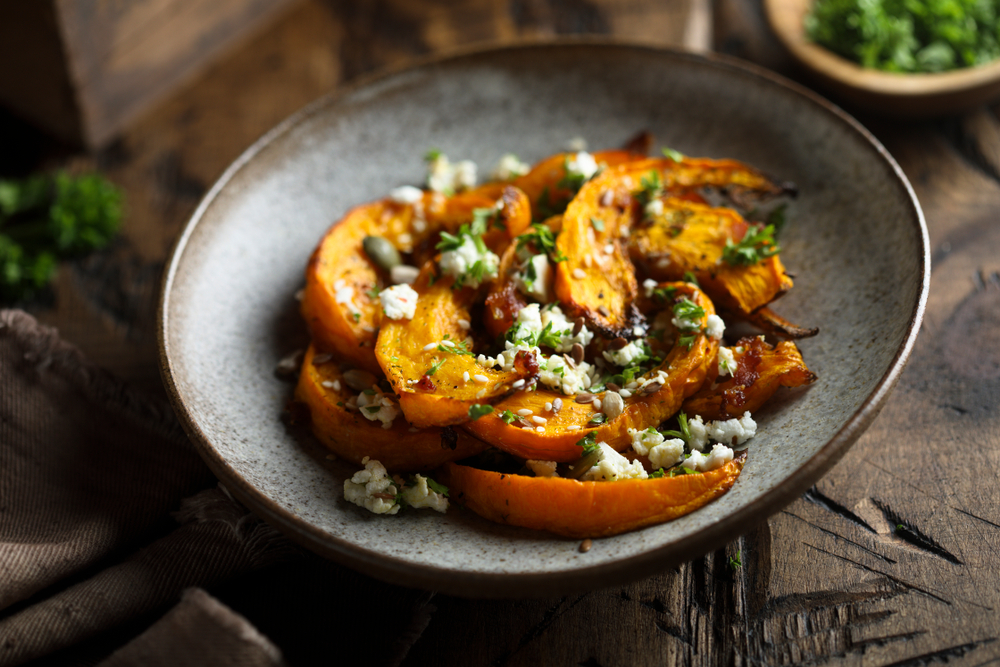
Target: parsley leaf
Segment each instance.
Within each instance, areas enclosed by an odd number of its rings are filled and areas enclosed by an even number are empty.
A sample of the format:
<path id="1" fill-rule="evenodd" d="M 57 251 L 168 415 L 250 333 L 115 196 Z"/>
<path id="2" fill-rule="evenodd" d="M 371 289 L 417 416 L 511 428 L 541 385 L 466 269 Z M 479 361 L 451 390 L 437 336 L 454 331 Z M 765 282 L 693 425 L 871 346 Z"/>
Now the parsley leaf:
<path id="1" fill-rule="evenodd" d="M 427 162 L 433 162 L 442 156 L 442 151 L 436 148 L 432 148 L 425 153 L 424 160 Z"/>
<path id="2" fill-rule="evenodd" d="M 664 156 L 676 162 L 680 162 L 684 159 L 684 155 L 678 151 L 668 147 L 664 147 L 660 150 Z"/>
<path id="3" fill-rule="evenodd" d="M 596 432 L 590 432 L 578 441 L 577 441 L 576 445 L 582 448 L 584 457 L 585 456 L 601 450 L 596 441 Z"/>
<path id="4" fill-rule="evenodd" d="M 437 482 L 429 477 L 425 477 L 428 488 L 432 491 L 447 497 L 449 493 L 449 488 Z"/>
<path id="5" fill-rule="evenodd" d="M 684 282 L 686 282 L 695 285 L 696 287 L 700 287 L 696 277 L 692 271 L 686 271 L 683 276 Z"/>
<path id="6" fill-rule="evenodd" d="M 441 359 L 440 361 L 436 361 L 426 372 L 425 375 L 430 376 L 434 375 L 440 368 L 447 359 Z"/>
<path id="7" fill-rule="evenodd" d="M 677 420 L 679 425 L 680 431 L 672 430 L 663 431 L 663 436 L 668 436 L 672 438 L 680 438 L 686 442 L 690 442 L 693 439 L 690 430 L 686 414 L 680 411 L 677 415 Z"/>
<path id="8" fill-rule="evenodd" d="M 640 190 L 635 193 L 635 199 L 644 207 L 652 201 L 659 198 L 663 193 L 663 184 L 659 172 L 655 170 L 651 170 L 648 174 L 640 177 Z"/>
<path id="9" fill-rule="evenodd" d="M 751 266 L 778 253 L 780 249 L 774 240 L 775 227 L 771 225 L 752 225 L 747 230 L 743 238 L 737 243 L 733 243 L 731 239 L 727 240 L 726 244 L 723 250 L 723 260 L 733 266 Z"/>
<path id="10" fill-rule="evenodd" d="M 587 425 L 590 426 L 594 426 L 604 424 L 606 421 L 606 415 L 603 413 L 595 413 L 590 419 Z"/>
<path id="11" fill-rule="evenodd" d="M 510 424 L 514 422 L 517 418 L 517 417 L 513 412 L 508 409 L 504 411 L 504 412 L 500 414 L 500 419 L 504 421 L 506 424 Z"/>
<path id="12" fill-rule="evenodd" d="M 659 469 L 649 474 L 649 479 L 656 479 L 665 477 L 665 472 L 663 468 L 659 468 Z"/>
<path id="13" fill-rule="evenodd" d="M 677 321 L 676 326 L 682 330 L 695 330 L 700 328 L 700 321 L 705 315 L 705 310 L 686 297 L 683 297 L 673 305 L 673 312 Z"/>
<path id="14" fill-rule="evenodd" d="M 525 249 L 532 250 L 536 253 L 545 253 L 555 262 L 559 262 L 566 261 L 567 257 L 562 252 L 557 250 L 556 245 L 556 238 L 552 230 L 544 224 L 536 223 L 531 225 L 532 231 L 517 236 L 516 249 L 519 254 Z"/>
<path id="15" fill-rule="evenodd" d="M 675 477 L 680 475 L 691 474 L 696 474 L 696 471 L 681 465 L 670 469 L 668 473 L 668 477 Z"/>
<path id="16" fill-rule="evenodd" d="M 481 417 L 492 413 L 495 409 L 490 405 L 486 405 L 474 404 L 468 408 L 468 415 L 471 421 L 477 420 Z"/>
<path id="17" fill-rule="evenodd" d="M 595 217 L 591 216 L 590 221 L 592 225 L 596 231 L 601 232 L 605 231 L 605 224 L 603 220 Z"/>

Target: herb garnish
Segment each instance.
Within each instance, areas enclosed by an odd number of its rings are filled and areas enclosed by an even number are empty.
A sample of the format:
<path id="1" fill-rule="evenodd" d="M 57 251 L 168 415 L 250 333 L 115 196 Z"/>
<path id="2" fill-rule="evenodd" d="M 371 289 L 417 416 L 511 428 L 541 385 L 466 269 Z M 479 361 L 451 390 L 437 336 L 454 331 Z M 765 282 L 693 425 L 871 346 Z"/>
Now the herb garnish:
<path id="1" fill-rule="evenodd" d="M 495 410 L 491 405 L 474 404 L 468 408 L 468 415 L 470 420 L 474 421 L 485 415 L 490 414 Z"/>
<path id="2" fill-rule="evenodd" d="M 722 259 L 732 266 L 750 266 L 778 253 L 780 249 L 774 240 L 774 233 L 775 229 L 773 225 L 752 225 L 747 230 L 743 238 L 737 243 L 733 243 L 731 239 L 727 241 L 723 251 Z"/>

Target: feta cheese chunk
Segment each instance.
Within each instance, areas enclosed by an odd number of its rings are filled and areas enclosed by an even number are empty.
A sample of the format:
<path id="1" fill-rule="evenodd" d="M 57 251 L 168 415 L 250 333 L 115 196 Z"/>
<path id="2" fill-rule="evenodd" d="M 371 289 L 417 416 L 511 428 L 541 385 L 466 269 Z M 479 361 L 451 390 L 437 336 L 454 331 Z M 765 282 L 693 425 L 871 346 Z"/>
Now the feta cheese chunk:
<path id="1" fill-rule="evenodd" d="M 664 211 L 664 205 L 662 200 L 658 199 L 653 199 L 646 204 L 644 211 L 646 217 L 651 218 L 661 216 Z"/>
<path id="2" fill-rule="evenodd" d="M 564 356 L 554 355 L 547 357 L 539 354 L 539 374 L 538 379 L 541 384 L 560 391 L 565 395 L 574 395 L 587 390 L 593 383 L 592 374 L 597 370 L 584 360 L 572 365 Z"/>
<path id="3" fill-rule="evenodd" d="M 706 328 L 706 335 L 711 338 L 720 341 L 725 330 L 725 324 L 721 317 L 715 314 L 712 314 L 707 317 Z"/>
<path id="4" fill-rule="evenodd" d="M 556 471 L 557 463 L 554 461 L 527 460 L 526 465 L 535 475 L 537 477 L 558 477 Z"/>
<path id="5" fill-rule="evenodd" d="M 692 450 L 702 451 L 708 443 L 709 439 L 707 428 L 701 416 L 696 415 L 694 418 L 688 418 L 688 425 L 689 431 L 692 437 L 687 443 Z"/>
<path id="6" fill-rule="evenodd" d="M 385 468 L 379 461 L 365 457 L 362 462 L 366 468 L 355 473 L 352 478 L 344 481 L 344 499 L 377 514 L 397 514 L 400 508 L 395 499 L 397 488 L 389 477 Z M 384 494 L 391 495 L 392 499 L 379 497 L 375 494 Z"/>
<path id="7" fill-rule="evenodd" d="M 370 421 L 380 421 L 384 429 L 391 429 L 394 418 L 399 414 L 399 410 L 392 398 L 382 392 L 373 388 L 364 391 L 357 397 L 356 404 L 361 414 Z"/>
<path id="8" fill-rule="evenodd" d="M 573 157 L 568 159 L 566 165 L 567 176 L 582 176 L 584 180 L 588 180 L 596 174 L 598 170 L 598 165 L 593 156 L 585 151 L 581 151 L 576 153 Z"/>
<path id="9" fill-rule="evenodd" d="M 740 419 L 732 419 L 724 421 L 709 422 L 707 429 L 709 436 L 715 441 L 731 445 L 739 445 L 753 437 L 756 432 L 756 424 L 748 410 Z"/>
<path id="10" fill-rule="evenodd" d="M 639 460 L 630 461 L 605 443 L 599 441 L 598 445 L 601 449 L 602 460 L 585 473 L 583 480 L 588 481 L 612 481 L 624 479 L 646 479 L 648 475 Z"/>
<path id="11" fill-rule="evenodd" d="M 386 317 L 396 320 L 413 319 L 419 294 L 407 284 L 399 284 L 380 292 L 379 297 Z"/>
<path id="12" fill-rule="evenodd" d="M 618 350 L 604 350 L 602 354 L 605 360 L 620 367 L 626 367 L 647 356 L 643 347 L 642 342 L 638 340 L 634 340 Z"/>
<path id="13" fill-rule="evenodd" d="M 652 427 L 641 432 L 631 428 L 627 431 L 632 437 L 632 446 L 634 451 L 641 456 L 648 456 L 651 463 L 655 468 L 669 468 L 673 466 L 684 458 L 685 444 L 683 440 L 675 438 L 667 440 L 664 436 Z"/>
<path id="14" fill-rule="evenodd" d="M 428 508 L 443 513 L 448 509 L 449 503 L 447 497 L 430 489 L 427 478 L 419 474 L 416 474 L 412 485 L 405 487 L 402 492 L 402 498 L 408 505 L 414 508 Z"/>
<path id="15" fill-rule="evenodd" d="M 414 204 L 423 199 L 423 190 L 413 186 L 405 185 L 393 189 L 390 193 L 390 198 L 393 202 L 401 204 Z"/>
<path id="16" fill-rule="evenodd" d="M 451 163 L 446 155 L 438 154 L 429 162 L 428 169 L 427 186 L 434 191 L 449 195 L 475 186 L 477 177 L 477 167 L 475 163 L 467 160 L 455 163 Z"/>
<path id="17" fill-rule="evenodd" d="M 650 279 L 645 279 L 642 284 L 646 298 L 652 298 L 654 291 L 658 284 L 657 281 Z"/>
<path id="18" fill-rule="evenodd" d="M 519 160 L 516 155 L 508 153 L 502 156 L 492 172 L 492 179 L 500 181 L 508 181 L 519 176 L 526 174 L 530 171 L 530 165 Z"/>
<path id="19" fill-rule="evenodd" d="M 733 352 L 730 348 L 720 347 L 718 353 L 718 373 L 719 377 L 728 376 L 726 375 L 732 376 L 737 367 Z"/>
<path id="20" fill-rule="evenodd" d="M 715 444 L 708 456 L 697 451 L 693 451 L 683 462 L 683 466 L 695 471 L 706 472 L 719 468 L 733 460 L 734 454 L 732 449 L 722 444 Z"/>
<path id="21" fill-rule="evenodd" d="M 519 311 L 513 327 L 514 332 L 511 336 L 516 343 L 524 342 L 533 345 L 540 344 L 539 336 L 548 328 L 545 342 L 557 352 L 562 353 L 570 352 L 577 342 L 585 348 L 593 340 L 594 334 L 584 325 L 577 334 L 573 336 L 574 323 L 568 319 L 558 306 L 552 305 L 543 307 L 538 304 L 529 304 Z"/>
<path id="22" fill-rule="evenodd" d="M 487 249 L 484 251 L 471 236 L 464 234 L 462 238 L 462 243 L 458 248 L 441 253 L 439 265 L 443 273 L 452 276 L 466 286 L 477 287 L 486 280 L 496 278 L 499 265 L 499 257 Z"/>
<path id="23" fill-rule="evenodd" d="M 632 438 L 632 448 L 639 456 L 648 456 L 650 449 L 663 443 L 666 438 L 654 428 L 651 427 L 643 431 L 639 431 L 635 429 L 628 429 L 628 433 Z"/>
<path id="24" fill-rule="evenodd" d="M 540 253 L 530 258 L 522 270 L 515 274 L 514 278 L 516 287 L 524 294 L 537 300 L 542 303 L 548 303 L 553 299 L 549 288 L 551 273 L 551 267 L 546 254 Z"/>

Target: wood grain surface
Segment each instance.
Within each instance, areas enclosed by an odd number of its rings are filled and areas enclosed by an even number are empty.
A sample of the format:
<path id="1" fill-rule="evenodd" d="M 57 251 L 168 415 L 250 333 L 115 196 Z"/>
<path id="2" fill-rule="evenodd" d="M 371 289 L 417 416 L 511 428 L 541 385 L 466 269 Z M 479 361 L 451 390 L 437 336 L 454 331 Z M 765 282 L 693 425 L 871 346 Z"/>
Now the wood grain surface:
<path id="1" fill-rule="evenodd" d="M 473 601 L 390 587 L 307 556 L 297 568 L 275 568 L 213 591 L 271 636 L 294 665 L 322 663 L 333 652 L 343 659 L 368 656 L 373 664 L 441 665 L 907 665 L 1000 663 L 1000 149 L 997 110 L 985 107 L 963 116 L 913 124 L 861 115 L 910 178 L 926 214 L 933 251 L 932 287 L 924 324 L 913 355 L 883 413 L 840 463 L 801 498 L 721 551 L 631 585 L 574 596 L 544 600 Z M 157 370 L 154 317 L 160 271 L 173 240 L 206 188 L 247 145 L 296 108 L 343 83 L 372 70 L 467 43 L 569 33 L 598 33 L 674 45 L 697 45 L 697 3 L 632 0 L 383 0 L 368 2 L 303 2 L 255 39 L 136 123 L 115 143 L 95 155 L 70 157 L 70 163 L 97 168 L 127 189 L 129 206 L 125 235 L 111 250 L 62 268 L 52 303 L 31 308 L 98 362 L 150 391 L 162 391 Z M 765 30 L 759 7 L 750 0 L 716 0 L 711 34 L 716 48 L 798 76 Z M 336 620 L 344 596 L 382 594 L 407 632 L 392 646 L 325 646 L 321 627 Z M 68 157 L 49 147 L 34 157 L 64 163 Z M 274 606 L 283 602 L 284 620 L 275 619 Z"/>

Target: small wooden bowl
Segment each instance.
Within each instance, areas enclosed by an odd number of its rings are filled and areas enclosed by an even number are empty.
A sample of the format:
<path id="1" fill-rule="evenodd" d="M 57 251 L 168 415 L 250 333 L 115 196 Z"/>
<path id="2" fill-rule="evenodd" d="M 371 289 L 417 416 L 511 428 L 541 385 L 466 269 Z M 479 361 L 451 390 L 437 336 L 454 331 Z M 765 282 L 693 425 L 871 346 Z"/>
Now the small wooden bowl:
<path id="1" fill-rule="evenodd" d="M 813 0 L 764 0 L 765 12 L 772 29 L 794 58 L 810 71 L 829 92 L 849 104 L 888 116 L 927 117 L 954 113 L 1000 98 L 1000 60 L 986 65 L 933 74 L 898 74 L 863 68 L 810 41 L 805 34 L 804 20 Z"/>

